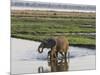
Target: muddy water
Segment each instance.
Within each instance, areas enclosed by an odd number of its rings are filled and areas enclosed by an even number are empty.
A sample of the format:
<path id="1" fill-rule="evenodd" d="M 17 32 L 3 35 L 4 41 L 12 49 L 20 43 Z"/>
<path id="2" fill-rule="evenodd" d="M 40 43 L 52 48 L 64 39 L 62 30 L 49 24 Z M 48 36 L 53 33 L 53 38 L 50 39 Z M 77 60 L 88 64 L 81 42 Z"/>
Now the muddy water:
<path id="1" fill-rule="evenodd" d="M 40 43 L 38 42 L 25 40 L 13 38 L 11 38 L 11 73 L 14 74 L 21 74 L 26 73 L 24 74 L 33 73 L 40 73 L 55 72 L 66 71 L 81 70 L 90 70 L 95 69 L 95 49 L 89 49 L 85 48 L 75 47 L 70 46 L 70 59 L 69 63 L 67 60 L 60 60 L 62 59 L 57 60 L 53 60 L 51 61 L 47 59 L 47 51 L 48 53 L 49 49 L 44 49 L 44 52 L 41 54 L 40 55 L 37 51 L 37 49 Z M 59 55 L 59 59 L 61 57 L 60 53 Z"/>

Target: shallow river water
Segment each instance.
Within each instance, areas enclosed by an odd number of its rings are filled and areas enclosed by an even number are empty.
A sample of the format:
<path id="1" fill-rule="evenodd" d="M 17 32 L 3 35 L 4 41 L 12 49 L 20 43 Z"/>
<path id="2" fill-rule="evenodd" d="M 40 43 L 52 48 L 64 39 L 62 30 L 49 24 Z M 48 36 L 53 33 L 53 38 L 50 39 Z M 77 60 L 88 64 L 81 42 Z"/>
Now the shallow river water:
<path id="1" fill-rule="evenodd" d="M 94 70 L 95 68 L 95 56 L 96 54 L 95 49 L 93 49 L 83 48 L 70 46 L 69 50 L 70 50 L 70 59 L 69 63 L 67 60 L 53 60 L 51 61 L 47 59 L 47 51 L 48 53 L 49 49 L 44 49 L 43 53 L 39 54 L 37 50 L 38 46 L 39 46 L 40 42 L 31 41 L 27 40 L 18 39 L 14 38 L 11 38 L 11 74 L 25 74 L 32 73 L 30 74 L 35 73 L 43 73 L 54 72 L 69 71 L 85 70 Z M 60 58 L 60 53 L 59 56 Z"/>

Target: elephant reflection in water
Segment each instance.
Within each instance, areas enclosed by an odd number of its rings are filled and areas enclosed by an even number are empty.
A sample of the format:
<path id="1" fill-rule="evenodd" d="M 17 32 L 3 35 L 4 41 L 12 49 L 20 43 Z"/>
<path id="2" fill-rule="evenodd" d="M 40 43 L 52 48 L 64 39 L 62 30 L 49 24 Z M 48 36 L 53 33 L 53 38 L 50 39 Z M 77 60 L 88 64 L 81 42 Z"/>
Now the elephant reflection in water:
<path id="1" fill-rule="evenodd" d="M 67 59 L 63 59 L 59 60 L 55 59 L 56 60 L 52 60 L 48 61 L 48 67 L 51 69 L 46 69 L 44 70 L 45 67 L 42 67 L 42 66 L 38 68 L 38 72 L 41 73 L 51 72 L 55 72 L 68 71 L 69 65 L 68 66 L 69 61 L 68 63 Z"/>
<path id="2" fill-rule="evenodd" d="M 43 73 L 44 71 L 43 72 L 43 67 L 42 66 L 38 68 L 38 73 Z"/>
<path id="3" fill-rule="evenodd" d="M 51 68 L 51 72 L 55 72 L 68 71 L 68 67 L 69 68 L 67 59 L 62 59 L 58 61 L 56 58 L 55 60 L 51 60 L 48 62 L 48 66 Z"/>
<path id="4" fill-rule="evenodd" d="M 38 52 L 41 53 L 42 53 L 44 48 L 48 48 L 52 49 L 48 52 L 48 56 L 50 56 L 50 62 L 49 60 L 48 65 L 51 69 L 51 72 L 57 72 L 64 71 L 68 71 L 68 65 L 67 58 L 69 58 L 69 43 L 67 38 L 63 36 L 60 36 L 56 38 L 52 38 L 42 41 L 38 48 Z M 60 60 L 60 61 L 59 63 L 57 59 L 58 57 L 58 53 L 60 53 L 64 59 Z M 38 71 L 40 72 L 47 72 L 49 71 L 44 71 L 43 68 L 44 67 L 39 67 Z"/>

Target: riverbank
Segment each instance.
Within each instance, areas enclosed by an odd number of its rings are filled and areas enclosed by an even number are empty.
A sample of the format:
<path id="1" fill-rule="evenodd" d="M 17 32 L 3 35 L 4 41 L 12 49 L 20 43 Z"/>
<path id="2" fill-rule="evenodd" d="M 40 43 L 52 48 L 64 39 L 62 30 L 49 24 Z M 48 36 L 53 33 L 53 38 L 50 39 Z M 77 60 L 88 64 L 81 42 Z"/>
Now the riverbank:
<path id="1" fill-rule="evenodd" d="M 19 38 L 24 39 L 32 40 L 37 41 L 42 41 L 42 40 L 54 37 L 61 36 L 66 36 L 68 39 L 70 43 L 70 45 L 72 45 L 77 46 L 75 45 L 81 46 L 95 48 L 96 36 L 96 26 L 95 22 L 96 16 L 95 18 L 95 13 L 91 12 L 86 13 L 80 12 L 63 12 L 51 11 L 47 11 L 31 10 L 12 10 L 11 13 L 11 21 L 12 19 L 11 26 L 11 37 Z"/>

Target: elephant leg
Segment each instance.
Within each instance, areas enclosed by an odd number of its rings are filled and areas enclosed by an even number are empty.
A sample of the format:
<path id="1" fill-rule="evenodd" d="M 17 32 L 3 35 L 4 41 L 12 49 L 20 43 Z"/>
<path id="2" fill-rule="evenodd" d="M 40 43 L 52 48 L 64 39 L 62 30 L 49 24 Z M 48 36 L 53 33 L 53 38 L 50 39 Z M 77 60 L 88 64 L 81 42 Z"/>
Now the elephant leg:
<path id="1" fill-rule="evenodd" d="M 64 56 L 66 60 L 66 56 L 67 52 L 65 52 L 65 56 Z"/>
<path id="2" fill-rule="evenodd" d="M 50 50 L 48 53 L 48 56 L 50 56 L 51 52 Z"/>
<path id="3" fill-rule="evenodd" d="M 56 58 L 57 58 L 58 52 L 56 51 L 53 52 L 53 57 Z"/>
<path id="4" fill-rule="evenodd" d="M 50 57 L 51 51 L 49 51 L 48 54 L 48 59 Z"/>
<path id="5" fill-rule="evenodd" d="M 68 62 L 70 62 L 70 52 L 68 52 Z"/>
<path id="6" fill-rule="evenodd" d="M 48 58 L 52 59 L 50 58 L 56 58 L 56 53 L 52 51 L 49 51 L 48 54 Z"/>
<path id="7" fill-rule="evenodd" d="M 57 56 L 57 52 L 55 48 L 56 47 L 52 48 L 51 49 L 50 58 L 56 58 Z"/>
<path id="8" fill-rule="evenodd" d="M 53 57 L 54 59 L 53 51 L 52 50 L 48 52 L 48 56 L 50 56 L 50 61 Z"/>
<path id="9" fill-rule="evenodd" d="M 63 52 L 60 52 L 60 53 L 64 58 L 64 56 Z"/>
<path id="10" fill-rule="evenodd" d="M 57 57 L 57 53 L 58 52 L 54 53 L 54 57 L 56 58 Z"/>
<path id="11" fill-rule="evenodd" d="M 70 55 L 70 52 L 65 52 L 65 59 L 67 59 L 68 63 L 70 61 L 69 59 Z"/>
<path id="12" fill-rule="evenodd" d="M 51 50 L 50 53 L 50 59 L 53 59 L 57 56 L 55 54 L 57 53 L 53 53 L 55 52 Z"/>
<path id="13" fill-rule="evenodd" d="M 58 57 L 58 52 L 56 52 L 56 57 Z"/>
<path id="14" fill-rule="evenodd" d="M 70 53 L 69 52 L 65 52 L 65 58 L 67 61 L 68 63 L 70 61 L 69 57 Z"/>

